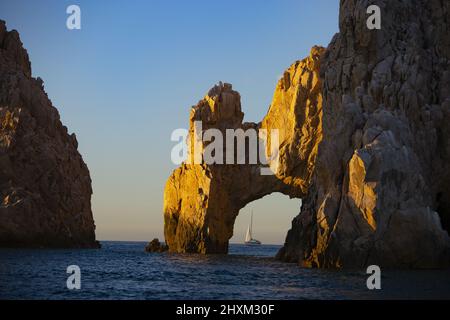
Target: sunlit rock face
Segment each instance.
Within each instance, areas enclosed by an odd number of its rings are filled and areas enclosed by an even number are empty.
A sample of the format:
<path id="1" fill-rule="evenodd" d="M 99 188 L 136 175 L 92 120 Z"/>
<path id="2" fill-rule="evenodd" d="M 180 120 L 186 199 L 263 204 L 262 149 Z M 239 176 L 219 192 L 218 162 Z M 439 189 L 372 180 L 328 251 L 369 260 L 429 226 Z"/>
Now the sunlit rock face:
<path id="1" fill-rule="evenodd" d="M 240 209 L 250 202 L 273 192 L 280 192 L 290 196 L 299 198 L 305 196 L 311 179 L 317 152 L 317 147 L 321 139 L 322 104 L 321 85 L 319 77 L 320 57 L 324 49 L 315 46 L 308 58 L 298 61 L 288 68 L 278 83 L 267 115 L 261 123 L 242 123 L 244 115 L 241 109 L 240 96 L 229 84 L 220 84 L 211 89 L 199 103 L 191 109 L 189 137 L 189 145 L 192 149 L 195 144 L 195 121 L 202 123 L 202 132 L 212 128 L 220 131 L 226 140 L 226 129 L 253 129 L 257 132 L 267 132 L 267 142 L 264 149 L 268 154 L 273 144 L 271 130 L 277 129 L 280 148 L 277 167 L 272 166 L 276 158 L 269 160 L 274 175 L 261 175 L 261 168 L 265 165 L 259 161 L 250 165 L 250 152 L 246 153 L 245 164 L 229 164 L 220 164 L 194 163 L 191 158 L 174 171 L 167 182 L 164 193 L 165 238 L 171 252 L 227 253 L 228 249 L 228 240 L 232 237 L 234 221 Z M 209 143 L 201 141 L 202 146 L 206 149 Z"/>
<path id="2" fill-rule="evenodd" d="M 301 213 L 295 218 L 284 247 L 277 255 L 283 260 L 299 262 L 302 266 L 325 267 L 360 267 L 372 264 L 391 267 L 412 267 L 419 268 L 448 266 L 450 242 L 448 237 L 450 213 L 450 73 L 449 69 L 450 39 L 448 35 L 450 16 L 450 2 L 433 0 L 413 1 L 370 1 L 380 7 L 382 20 L 381 30 L 367 30 L 366 25 L 368 1 L 341 0 L 340 17 L 340 33 L 333 38 L 322 60 L 321 75 L 323 79 L 323 139 L 320 145 L 312 183 L 303 202 Z"/>
<path id="3" fill-rule="evenodd" d="M 0 21 L 0 197 L 0 246 L 17 247 L 98 247 L 95 237 L 95 227 L 91 210 L 91 181 L 88 169 L 77 150 L 77 141 L 74 134 L 69 135 L 66 127 L 61 124 L 58 111 L 53 107 L 44 90 L 42 80 L 32 78 L 29 59 L 16 31 L 7 32 L 4 21 Z"/>
<path id="4" fill-rule="evenodd" d="M 448 34 L 450 15 L 450 2 L 437 0 L 397 1 L 371 1 L 381 8 L 382 30 L 370 30 L 366 27 L 368 1 L 349 0 L 341 1 L 339 25 L 341 30 L 332 40 L 327 49 L 313 48 L 310 57 L 291 66 L 279 81 L 268 114 L 260 124 L 243 124 L 239 96 L 230 86 L 215 87 L 193 110 L 191 120 L 200 119 L 208 128 L 247 127 L 280 129 L 280 155 L 278 168 L 274 176 L 260 176 L 256 165 L 183 165 L 174 172 L 166 185 L 164 206 L 166 239 L 172 252 L 226 252 L 236 215 L 244 205 L 269 193 L 277 191 L 302 199 L 301 212 L 293 221 L 284 246 L 277 255 L 279 259 L 298 263 L 304 267 L 357 268 L 375 264 L 385 267 L 420 268 L 446 267 L 450 262 L 450 126 L 450 38 Z"/>

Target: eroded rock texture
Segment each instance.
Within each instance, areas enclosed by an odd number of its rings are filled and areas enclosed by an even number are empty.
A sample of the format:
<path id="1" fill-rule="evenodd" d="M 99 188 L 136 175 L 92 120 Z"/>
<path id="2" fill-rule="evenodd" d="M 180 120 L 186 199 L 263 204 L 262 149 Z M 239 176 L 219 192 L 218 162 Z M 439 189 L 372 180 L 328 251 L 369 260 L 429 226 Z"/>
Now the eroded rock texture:
<path id="1" fill-rule="evenodd" d="M 91 181 L 88 169 L 77 149 L 77 142 L 75 134 L 69 135 L 66 127 L 62 125 L 58 111 L 53 107 L 44 90 L 42 80 L 31 77 L 31 67 L 26 50 L 22 46 L 18 33 L 14 31 L 7 32 L 5 23 L 0 20 L 0 202 L 0 246 L 25 247 L 98 247 L 95 237 L 95 227 L 91 210 Z"/>
<path id="2" fill-rule="evenodd" d="M 235 164 L 195 164 L 189 161 L 173 172 L 166 185 L 164 195 L 165 238 L 170 251 L 179 252 L 223 253 L 228 251 L 228 240 L 232 237 L 234 221 L 240 209 L 250 202 L 273 192 L 280 192 L 295 198 L 305 196 L 311 179 L 319 141 L 322 136 L 321 128 L 322 108 L 321 85 L 319 77 L 320 55 L 324 52 L 323 48 L 315 47 L 308 58 L 296 62 L 287 70 L 279 81 L 268 113 L 261 123 L 242 123 L 243 117 L 240 101 L 240 95 L 228 84 L 221 84 L 212 88 L 209 92 L 191 111 L 189 140 L 191 149 L 194 145 L 194 121 L 201 121 L 203 132 L 212 128 L 219 130 L 227 140 L 225 129 L 241 129 L 245 131 L 252 128 L 259 132 L 264 128 L 267 134 L 266 152 L 271 156 L 271 129 L 278 129 L 280 145 L 278 167 L 273 168 L 275 175 L 261 175 L 261 169 L 264 165 L 259 161 L 252 165 L 248 158 L 251 154 L 247 148 L 245 164 L 238 164 L 238 158 L 233 159 Z M 203 147 L 207 147 L 209 143 L 202 143 Z"/>
<path id="3" fill-rule="evenodd" d="M 274 176 L 259 176 L 257 166 L 201 165 L 184 165 L 173 173 L 166 186 L 164 207 L 166 239 L 171 251 L 210 252 L 226 252 L 234 221 L 239 209 L 249 202 L 275 191 L 302 198 L 301 212 L 294 220 L 278 258 L 308 267 L 362 267 L 372 264 L 391 267 L 412 267 L 419 268 L 448 266 L 450 262 L 450 127 L 450 29 L 450 2 L 433 0 L 390 1 L 341 0 L 340 6 L 339 33 L 335 36 L 327 49 L 313 48 L 310 57 L 291 66 L 278 83 L 269 112 L 260 124 L 243 124 L 239 95 L 228 86 L 213 89 L 193 110 L 191 119 L 201 119 L 206 127 L 280 128 L 280 164 Z M 373 4 L 381 8 L 382 30 L 369 30 L 366 25 L 368 6 Z"/>
<path id="4" fill-rule="evenodd" d="M 449 69 L 450 47 L 450 2 L 434 0 L 394 1 L 367 1 L 348 0 L 340 2 L 340 33 L 334 37 L 323 58 L 321 73 L 323 79 L 323 140 L 320 145 L 313 179 L 299 216 L 295 218 L 284 247 L 279 254 L 280 259 L 298 262 L 305 266 L 328 267 L 359 267 L 371 264 L 396 267 L 439 267 L 448 265 L 450 243 L 448 235 L 450 212 L 450 134 L 450 73 Z M 381 9 L 382 29 L 369 31 L 366 27 L 366 9 L 369 4 L 377 4 Z"/>

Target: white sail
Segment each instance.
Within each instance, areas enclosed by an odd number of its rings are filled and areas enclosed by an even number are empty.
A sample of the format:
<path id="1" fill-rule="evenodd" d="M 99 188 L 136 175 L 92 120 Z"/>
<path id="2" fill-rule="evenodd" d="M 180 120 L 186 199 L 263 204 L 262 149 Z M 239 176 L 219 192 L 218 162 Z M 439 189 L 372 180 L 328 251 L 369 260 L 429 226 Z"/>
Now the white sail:
<path id="1" fill-rule="evenodd" d="M 249 226 L 248 226 L 246 235 L 245 240 L 245 244 L 250 245 L 260 245 L 261 243 L 261 242 L 255 239 L 253 239 L 252 229 L 253 221 L 253 211 L 252 209 L 251 216 L 251 220 Z"/>
<path id="2" fill-rule="evenodd" d="M 251 211 L 251 215 L 250 230 L 250 235 L 252 239 L 253 234 L 252 230 L 253 226 L 253 210 Z"/>
<path id="3" fill-rule="evenodd" d="M 246 237 L 245 238 L 245 242 L 247 242 L 251 240 L 252 238 L 250 227 L 250 225 L 247 229 Z"/>

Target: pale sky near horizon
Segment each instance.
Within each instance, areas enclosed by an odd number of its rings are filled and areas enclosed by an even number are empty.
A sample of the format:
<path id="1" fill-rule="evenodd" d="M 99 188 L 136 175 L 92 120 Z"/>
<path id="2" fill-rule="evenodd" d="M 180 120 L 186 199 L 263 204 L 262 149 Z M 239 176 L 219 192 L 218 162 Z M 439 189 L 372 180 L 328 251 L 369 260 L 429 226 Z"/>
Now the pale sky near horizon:
<path id="1" fill-rule="evenodd" d="M 315 45 L 327 46 L 338 29 L 338 1 L 321 0 L 249 1 L 88 1 L 44 0 L 40 1 L 2 0 L 0 4 L 0 18 L 6 21 L 8 30 L 17 29 L 30 56 L 34 77 L 42 77 L 46 91 L 70 132 L 75 132 L 79 142 L 79 149 L 90 170 L 93 186 L 92 207 L 99 240 L 150 240 L 155 237 L 163 238 L 162 204 L 165 181 L 176 166 L 171 163 L 170 152 L 175 143 L 170 140 L 171 131 L 178 128 L 187 128 L 190 107 L 198 102 L 214 84 L 220 81 L 232 83 L 234 89 L 241 93 L 244 121 L 259 122 L 267 111 L 278 78 L 291 63 L 308 55 L 311 47 Z M 300 199 L 292 199 L 280 194 L 273 194 L 247 205 L 236 220 L 234 236 L 230 242 L 242 242 L 249 219 L 249 213 L 253 208 L 255 237 L 265 243 L 283 243 L 293 217 L 299 213 Z M 66 25 L 66 7 L 75 3 L 81 7 L 81 30 L 67 30 Z"/>

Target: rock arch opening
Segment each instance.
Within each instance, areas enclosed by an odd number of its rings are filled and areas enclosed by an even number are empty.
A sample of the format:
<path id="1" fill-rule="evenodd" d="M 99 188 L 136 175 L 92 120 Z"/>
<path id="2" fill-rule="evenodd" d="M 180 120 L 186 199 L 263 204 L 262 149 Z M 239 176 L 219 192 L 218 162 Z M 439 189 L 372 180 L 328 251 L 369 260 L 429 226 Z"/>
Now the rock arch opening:
<path id="1" fill-rule="evenodd" d="M 240 210 L 238 215 L 235 220 L 233 231 L 233 235 L 230 240 L 230 244 L 243 244 L 245 241 L 247 230 L 251 221 L 251 215 L 253 212 L 252 237 L 262 242 L 262 244 L 280 245 L 284 243 L 287 231 L 291 228 L 292 220 L 300 211 L 301 203 L 301 199 L 295 198 L 290 198 L 282 193 L 274 192 L 249 203 Z"/>

